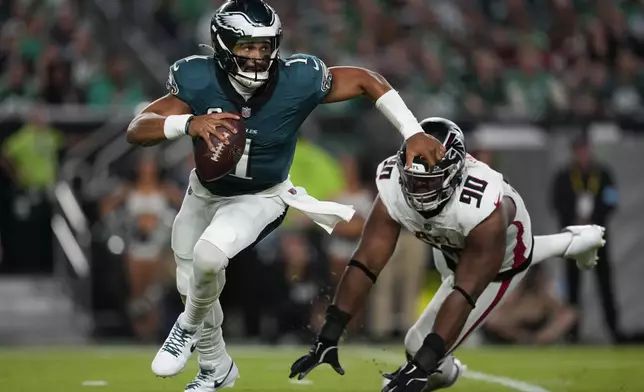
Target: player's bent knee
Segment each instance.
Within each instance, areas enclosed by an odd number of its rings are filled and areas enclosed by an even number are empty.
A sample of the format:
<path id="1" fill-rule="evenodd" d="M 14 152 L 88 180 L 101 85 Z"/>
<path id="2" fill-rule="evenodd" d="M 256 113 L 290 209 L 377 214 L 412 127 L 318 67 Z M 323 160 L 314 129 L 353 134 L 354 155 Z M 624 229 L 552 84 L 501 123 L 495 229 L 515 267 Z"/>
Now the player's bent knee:
<path id="1" fill-rule="evenodd" d="M 227 266 L 229 260 L 227 256 L 217 247 L 208 241 L 199 239 L 194 247 L 194 268 L 203 273 L 210 273 L 217 274 Z"/>

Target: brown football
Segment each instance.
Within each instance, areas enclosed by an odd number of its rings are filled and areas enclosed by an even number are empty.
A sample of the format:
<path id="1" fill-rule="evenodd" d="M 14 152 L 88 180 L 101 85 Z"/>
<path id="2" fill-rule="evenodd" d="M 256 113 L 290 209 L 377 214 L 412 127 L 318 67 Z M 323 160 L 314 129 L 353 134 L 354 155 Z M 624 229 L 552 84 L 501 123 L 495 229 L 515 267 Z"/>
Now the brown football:
<path id="1" fill-rule="evenodd" d="M 215 148 L 214 152 L 209 150 L 204 140 L 200 138 L 196 138 L 193 144 L 195 163 L 195 167 L 200 179 L 204 181 L 214 181 L 223 177 L 232 171 L 240 160 L 244 152 L 246 143 L 245 124 L 243 120 L 236 120 L 228 119 L 234 126 L 237 130 L 236 134 L 223 127 L 219 127 L 218 130 L 228 135 L 229 144 L 227 145 L 219 140 L 216 136 L 210 134 L 210 138 Z"/>

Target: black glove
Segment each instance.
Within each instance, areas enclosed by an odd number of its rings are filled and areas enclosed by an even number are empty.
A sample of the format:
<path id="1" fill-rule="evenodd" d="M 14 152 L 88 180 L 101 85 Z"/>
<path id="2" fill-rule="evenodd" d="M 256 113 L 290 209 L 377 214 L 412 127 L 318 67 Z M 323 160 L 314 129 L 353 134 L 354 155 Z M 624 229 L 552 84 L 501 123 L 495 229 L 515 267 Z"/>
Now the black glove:
<path id="1" fill-rule="evenodd" d="M 427 385 L 429 374 L 415 365 L 415 364 L 410 361 L 404 366 L 393 373 L 385 375 L 385 378 L 392 380 L 382 389 L 382 392 L 422 392 Z"/>
<path id="2" fill-rule="evenodd" d="M 339 375 L 343 375 L 346 373 L 339 363 L 338 352 L 338 342 L 318 337 L 308 354 L 295 361 L 291 367 L 291 372 L 288 378 L 292 378 L 299 374 L 298 380 L 302 380 L 307 374 L 320 364 L 325 363 L 329 364 Z"/>

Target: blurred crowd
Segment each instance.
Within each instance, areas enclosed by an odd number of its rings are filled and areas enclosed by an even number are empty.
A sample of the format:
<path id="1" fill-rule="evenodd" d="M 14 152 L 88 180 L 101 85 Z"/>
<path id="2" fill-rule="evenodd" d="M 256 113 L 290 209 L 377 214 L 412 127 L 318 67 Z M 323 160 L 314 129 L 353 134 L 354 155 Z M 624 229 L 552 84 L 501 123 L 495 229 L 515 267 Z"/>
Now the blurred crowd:
<path id="1" fill-rule="evenodd" d="M 101 40 L 101 32 L 95 30 L 89 20 L 81 13 L 80 2 L 74 1 L 38 0 L 12 0 L 0 2 L 0 68 L 2 75 L 0 82 L 0 107 L 20 108 L 24 103 L 39 102 L 50 104 L 86 104 L 99 108 L 115 105 L 135 106 L 144 99 L 143 90 L 130 70 L 126 58 L 117 52 L 108 50 Z"/>
<path id="2" fill-rule="evenodd" d="M 555 119 L 640 116 L 644 107 L 644 76 L 642 65 L 644 53 L 644 3 L 640 0 L 358 0 L 350 2 L 338 0 L 274 0 L 269 2 L 279 13 L 285 27 L 283 54 L 305 52 L 317 55 L 329 65 L 355 65 L 368 67 L 384 74 L 405 96 L 418 112 L 430 112 L 448 117 Z M 212 13 L 223 1 L 181 0 L 163 0 L 156 3 L 155 19 L 169 37 L 174 37 L 184 44 L 189 38 L 194 45 L 182 45 L 188 51 L 194 51 L 197 44 L 209 44 L 210 38 L 208 25 Z M 350 104 L 338 107 L 347 111 L 356 109 Z"/>
<path id="3" fill-rule="evenodd" d="M 300 52 L 312 53 L 331 65 L 354 65 L 367 67 L 383 74 L 398 89 L 415 112 L 456 119 L 483 119 L 576 120 L 641 116 L 644 111 L 644 0 L 267 0 L 278 11 L 285 26 L 282 56 Z M 320 324 L 321 317 L 342 272 L 355 247 L 374 196 L 373 165 L 385 156 L 366 146 L 365 139 L 348 144 L 345 129 L 372 130 L 378 126 L 356 125 L 355 118 L 372 105 L 357 100 L 319 107 L 316 125 L 327 133 L 343 132 L 342 146 L 330 146 L 333 154 L 307 139 L 300 140 L 291 172 L 292 181 L 315 197 L 353 205 L 358 210 L 352 223 L 340 224 L 330 238 L 297 213 L 290 212 L 282 227 L 253 250 L 242 252 L 227 268 L 227 286 L 222 296 L 228 336 L 256 336 L 270 342 L 307 340 Z M 183 306 L 175 289 L 173 256 L 169 246 L 172 220 L 178 210 L 193 163 L 189 157 L 166 172 L 153 148 L 138 156 L 118 163 L 127 170 L 115 173 L 122 183 L 90 207 L 94 240 L 92 256 L 94 307 L 118 312 L 130 334 L 147 343 L 164 336 Z M 0 107 L 25 107 L 24 103 L 85 104 L 101 109 L 115 105 L 135 106 L 145 99 L 146 89 L 129 57 L 109 44 L 79 0 L 16 0 L 0 2 Z M 47 111 L 37 104 L 24 124 L 1 142 L 0 230 L 6 254 L 15 254 L 16 263 L 0 263 L 0 273 L 51 273 L 51 191 L 57 179 L 60 155 L 67 143 L 64 133 L 50 124 Z M 350 331 L 383 340 L 404 332 L 429 300 L 440 279 L 431 268 L 433 256 L 426 245 L 404 232 L 391 262 L 380 277 L 367 311 L 352 323 Z M 551 276 L 537 269 L 485 328 L 490 340 L 529 343 L 559 342 L 577 324 L 578 312 L 553 293 Z M 196 45 L 210 43 L 210 17 L 223 0 L 139 0 L 121 3 L 135 8 L 122 23 L 134 23 L 169 63 L 202 50 Z M 598 270 L 609 327 L 615 336 L 619 334 L 607 272 Z M 490 151 L 476 151 L 476 156 L 493 165 Z M 98 335 L 123 335 L 107 327 Z M 580 186 L 569 193 L 589 193 Z M 378 137 L 379 131 L 370 134 L 370 143 Z M 46 246 L 24 244 L 25 239 Z"/>
<path id="4" fill-rule="evenodd" d="M 285 26 L 283 54 L 306 52 L 317 55 L 329 65 L 342 64 L 365 66 L 383 73 L 417 111 L 452 117 L 523 119 L 560 119 L 639 116 L 644 108 L 644 76 L 641 65 L 644 54 L 644 3 L 640 0 L 364 0 L 348 2 L 338 0 L 308 1 L 272 0 Z M 0 67 L 4 73 L 0 85 L 0 101 L 5 105 L 16 101 L 38 99 L 51 103 L 86 103 L 101 107 L 109 105 L 136 105 L 144 99 L 144 90 L 120 50 L 106 49 L 105 39 L 82 12 L 81 2 L 73 0 L 11 0 L 0 4 Z M 221 0 L 158 0 L 136 3 L 134 24 L 141 28 L 155 48 L 167 56 L 168 63 L 199 51 L 197 45 L 210 43 L 208 22 Z M 320 109 L 321 114 L 345 113 L 356 110 L 356 102 L 351 102 Z"/>

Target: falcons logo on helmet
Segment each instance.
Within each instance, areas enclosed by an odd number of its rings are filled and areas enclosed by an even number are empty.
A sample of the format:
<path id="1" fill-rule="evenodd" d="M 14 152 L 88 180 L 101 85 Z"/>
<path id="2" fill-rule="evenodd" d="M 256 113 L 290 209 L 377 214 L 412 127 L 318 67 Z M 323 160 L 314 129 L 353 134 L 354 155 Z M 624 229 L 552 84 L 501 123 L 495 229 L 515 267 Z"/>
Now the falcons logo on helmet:
<path id="1" fill-rule="evenodd" d="M 455 130 L 454 131 L 450 130 L 444 143 L 446 151 L 446 159 L 452 160 L 458 157 L 465 158 L 460 151 L 464 151 L 465 149 L 463 142 L 459 136 L 461 135 Z"/>

